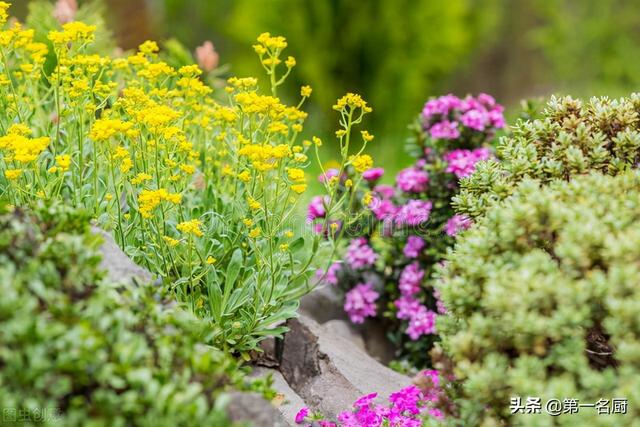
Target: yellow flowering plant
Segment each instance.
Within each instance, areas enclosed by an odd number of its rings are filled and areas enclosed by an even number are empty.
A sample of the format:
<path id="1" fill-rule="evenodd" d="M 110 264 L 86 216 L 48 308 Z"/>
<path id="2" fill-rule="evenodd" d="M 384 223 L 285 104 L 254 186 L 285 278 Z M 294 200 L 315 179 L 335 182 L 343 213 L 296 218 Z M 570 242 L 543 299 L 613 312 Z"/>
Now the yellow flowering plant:
<path id="1" fill-rule="evenodd" d="M 294 316 L 300 297 L 314 286 L 310 267 L 323 245 L 335 245 L 335 239 L 323 240 L 321 234 L 299 237 L 291 229 L 298 202 L 307 186 L 308 151 L 314 143 L 299 140 L 307 114 L 300 109 L 313 90 L 306 85 L 296 106 L 285 105 L 276 93 L 296 63 L 294 58 L 280 59 L 287 40 L 262 33 L 254 47 L 270 80 L 270 95 L 261 94 L 256 78 L 230 78 L 222 93 L 216 97 L 201 78 L 202 71 L 194 64 L 176 69 L 159 59 L 159 45 L 149 40 L 128 56 L 114 57 L 89 52 L 96 27 L 73 21 L 48 34 L 53 51 L 33 40 L 33 31 L 15 23 L 0 32 L 0 196 L 14 205 L 27 206 L 39 199 L 57 200 L 89 210 L 98 226 L 113 232 L 116 242 L 137 262 L 159 276 L 180 303 L 212 323 L 212 345 L 246 354 L 263 338 L 284 333 L 283 321 Z M 337 102 L 336 109 L 341 112 L 341 170 L 351 164 L 360 172 L 371 166 L 371 159 L 361 153 L 371 136 L 364 131 L 362 147 L 350 156 L 351 130 L 370 109 L 359 96 L 350 94 Z M 326 208 L 334 212 L 340 205 L 335 186 L 327 185 Z M 43 71 L 44 57 L 52 52 L 57 63 L 50 74 Z M 7 4 L 0 1 L 0 25 L 6 27 Z"/>

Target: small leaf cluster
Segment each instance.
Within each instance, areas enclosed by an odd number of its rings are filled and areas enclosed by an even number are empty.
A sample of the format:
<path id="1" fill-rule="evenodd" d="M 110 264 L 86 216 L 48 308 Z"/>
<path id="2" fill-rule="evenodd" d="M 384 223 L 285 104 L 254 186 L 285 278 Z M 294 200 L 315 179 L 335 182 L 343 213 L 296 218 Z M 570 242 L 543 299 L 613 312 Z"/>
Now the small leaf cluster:
<path id="1" fill-rule="evenodd" d="M 237 383 L 243 374 L 236 363 L 222 353 L 202 344 L 206 337 L 207 329 L 203 322 L 187 311 L 162 301 L 151 286 L 108 283 L 99 268 L 100 255 L 97 249 L 101 238 L 87 231 L 88 215 L 70 208 L 40 206 L 33 213 L 17 209 L 0 214 L 0 389 L 0 406 L 5 412 L 5 421 L 73 426 L 88 425 L 176 426 L 181 425 L 228 425 L 219 393 Z"/>
<path id="2" fill-rule="evenodd" d="M 478 164 L 476 173 L 461 182 L 461 192 L 454 200 L 454 205 L 459 213 L 475 218 L 485 213 L 490 206 L 512 194 L 520 182 L 527 177 L 538 179 L 544 184 L 556 179 L 569 180 L 573 177 L 595 171 L 608 175 L 617 175 L 635 167 L 640 160 L 640 94 L 633 94 L 626 98 L 614 99 L 593 97 L 587 102 L 569 97 L 552 97 L 539 118 L 535 120 L 521 120 L 511 128 L 512 133 L 500 139 L 497 149 L 497 159 Z"/>
<path id="3" fill-rule="evenodd" d="M 570 182 L 556 181 L 541 188 L 542 181 L 525 178 L 513 195 L 490 209 L 457 242 L 440 274 L 439 290 L 449 314 L 439 319 L 438 326 L 442 339 L 442 348 L 451 360 L 457 385 L 458 418 L 451 422 L 463 425 L 631 425 L 640 415 L 638 406 L 630 403 L 628 415 L 600 415 L 592 408 L 581 408 L 578 414 L 565 414 L 553 420 L 542 415 L 511 415 L 509 398 L 535 396 L 543 400 L 573 398 L 590 405 L 600 399 L 627 398 L 631 403 L 640 401 L 640 228 L 640 175 L 631 171 L 614 177 L 595 172 L 574 178 Z M 619 156 L 610 156 L 601 165 L 611 172 Z"/>

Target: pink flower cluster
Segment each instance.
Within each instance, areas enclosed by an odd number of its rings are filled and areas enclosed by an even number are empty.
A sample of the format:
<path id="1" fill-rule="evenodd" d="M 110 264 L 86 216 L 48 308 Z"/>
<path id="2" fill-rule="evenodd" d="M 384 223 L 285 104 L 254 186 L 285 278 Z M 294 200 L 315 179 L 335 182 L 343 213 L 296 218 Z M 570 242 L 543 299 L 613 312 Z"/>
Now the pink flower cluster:
<path id="1" fill-rule="evenodd" d="M 363 324 L 365 317 L 374 317 L 376 314 L 376 308 L 375 301 L 379 298 L 379 293 L 373 290 L 372 284 L 367 283 L 363 283 L 357 285 L 348 292 L 345 297 L 344 310 L 349 316 L 351 321 L 355 324 Z"/>
<path id="2" fill-rule="evenodd" d="M 422 250 L 426 245 L 425 241 L 421 237 L 417 236 L 409 236 L 405 245 L 403 249 L 403 253 L 405 257 L 410 258 L 417 258 Z"/>
<path id="3" fill-rule="evenodd" d="M 436 393 L 432 393 L 428 390 L 425 392 L 415 385 L 411 385 L 391 394 L 388 399 L 389 403 L 385 405 L 377 403 L 378 393 L 373 393 L 363 396 L 353 403 L 351 410 L 341 412 L 337 418 L 337 423 L 324 420 L 317 422 L 322 427 L 380 427 L 384 426 L 395 427 L 420 427 L 424 416 L 429 415 L 439 420 L 443 420 L 444 416 L 441 411 L 430 406 L 429 402 L 435 400 Z M 300 410 L 295 418 L 296 423 L 300 424 L 311 421 L 309 417 L 309 409 L 305 407 Z M 436 380 L 431 383 L 436 385 Z M 437 371 L 435 377 L 437 381 Z"/>
<path id="4" fill-rule="evenodd" d="M 496 103 L 495 99 L 487 94 L 481 93 L 476 97 L 468 96 L 462 99 L 450 94 L 428 101 L 423 108 L 422 114 L 425 130 L 429 132 L 430 136 L 435 139 L 458 139 L 465 130 L 473 132 L 483 132 L 490 133 L 505 126 L 505 121 L 503 113 L 504 107 Z"/>
<path id="5" fill-rule="evenodd" d="M 415 262 L 406 266 L 401 273 L 398 287 L 402 296 L 394 302 L 397 309 L 396 317 L 401 320 L 408 320 L 408 325 L 406 331 L 407 335 L 414 341 L 418 339 L 423 335 L 435 334 L 436 330 L 435 325 L 436 313 L 430 310 L 416 299 L 415 295 L 420 292 L 422 282 L 424 278 L 424 271 L 420 268 L 419 263 Z"/>
<path id="6" fill-rule="evenodd" d="M 427 200 L 411 199 L 397 210 L 394 218 L 397 225 L 402 226 L 402 225 L 415 226 L 421 225 L 429 220 L 432 207 L 432 202 Z"/>
<path id="7" fill-rule="evenodd" d="M 472 224 L 472 220 L 469 218 L 463 215 L 456 214 L 447 221 L 444 228 L 447 235 L 452 236 L 456 235 L 459 232 L 468 229 Z"/>
<path id="8" fill-rule="evenodd" d="M 490 158 L 491 154 L 490 150 L 486 148 L 478 148 L 473 150 L 459 149 L 454 150 L 444 155 L 443 160 L 448 164 L 445 172 L 453 173 L 459 178 L 463 178 L 469 176 L 475 171 L 476 163 Z"/>
<path id="9" fill-rule="evenodd" d="M 359 269 L 373 265 L 377 261 L 378 256 L 372 248 L 368 244 L 367 239 L 361 237 L 361 238 L 352 239 L 345 255 L 345 258 L 347 262 L 352 269 Z"/>
<path id="10" fill-rule="evenodd" d="M 418 193 L 423 192 L 427 189 L 427 185 L 429 181 L 429 177 L 426 171 L 423 170 L 416 167 L 409 167 L 399 172 L 396 178 L 398 187 L 403 191 L 409 193 Z"/>

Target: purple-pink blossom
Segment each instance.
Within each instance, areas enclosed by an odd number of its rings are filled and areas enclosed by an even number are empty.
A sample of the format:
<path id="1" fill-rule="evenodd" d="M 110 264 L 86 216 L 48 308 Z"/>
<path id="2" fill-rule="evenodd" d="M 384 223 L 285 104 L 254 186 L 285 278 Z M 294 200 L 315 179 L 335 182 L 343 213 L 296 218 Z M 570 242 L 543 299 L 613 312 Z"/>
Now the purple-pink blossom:
<path id="1" fill-rule="evenodd" d="M 317 269 L 316 273 L 316 277 L 324 283 L 335 286 L 338 282 L 338 278 L 337 274 L 341 268 L 341 263 L 337 262 L 333 262 L 328 268 L 326 272 L 322 269 Z"/>
<path id="2" fill-rule="evenodd" d="M 345 258 L 347 262 L 352 269 L 358 269 L 372 265 L 377 261 L 378 256 L 372 248 L 368 244 L 367 240 L 363 237 L 352 239 L 345 255 Z"/>
<path id="3" fill-rule="evenodd" d="M 397 209 L 394 204 L 390 200 L 386 199 L 381 200 L 375 197 L 372 202 L 369 206 L 370 210 L 374 213 L 375 217 L 381 221 L 393 217 Z"/>
<path id="4" fill-rule="evenodd" d="M 335 168 L 331 168 L 329 169 L 328 169 L 323 173 L 319 175 L 318 179 L 321 183 L 325 183 L 331 180 L 331 178 L 338 176 L 339 172 L 339 170 Z"/>
<path id="5" fill-rule="evenodd" d="M 302 407 L 298 412 L 295 417 L 295 422 L 298 424 L 300 424 L 304 422 L 309 413 L 309 409 L 306 407 Z"/>
<path id="6" fill-rule="evenodd" d="M 429 130 L 431 137 L 437 139 L 456 139 L 460 137 L 460 130 L 458 126 L 458 121 L 453 121 L 445 120 L 434 124 Z"/>
<path id="7" fill-rule="evenodd" d="M 372 168 L 365 171 L 362 175 L 365 180 L 370 182 L 374 182 L 381 178 L 384 174 L 384 169 L 379 167 L 375 167 L 377 168 Z"/>
<path id="8" fill-rule="evenodd" d="M 437 314 L 423 306 L 409 319 L 409 324 L 406 330 L 407 335 L 414 341 L 418 339 L 423 335 L 433 334 L 436 332 L 435 323 Z"/>
<path id="9" fill-rule="evenodd" d="M 472 224 L 472 220 L 464 215 L 456 214 L 447 221 L 444 228 L 446 234 L 450 236 L 454 236 L 460 231 L 468 229 Z"/>
<path id="10" fill-rule="evenodd" d="M 318 218 L 322 218 L 326 215 L 325 204 L 324 206 L 325 201 L 328 201 L 326 196 L 314 196 L 311 200 L 307 208 L 307 220 L 310 222 Z"/>
<path id="11" fill-rule="evenodd" d="M 373 191 L 379 194 L 382 198 L 387 199 L 391 198 L 395 195 L 395 190 L 393 186 L 388 185 L 384 184 L 379 184 L 374 187 Z"/>
<path id="12" fill-rule="evenodd" d="M 354 287 L 347 293 L 345 298 L 344 309 L 353 323 L 358 324 L 363 323 L 366 317 L 374 317 L 376 314 L 376 306 L 375 301 L 379 298 L 379 293 L 373 290 L 372 284 L 366 283 L 361 283 Z"/>
<path id="13" fill-rule="evenodd" d="M 490 158 L 491 154 L 490 150 L 486 148 L 478 148 L 473 150 L 459 149 L 453 150 L 443 156 L 443 160 L 448 163 L 446 170 L 446 172 L 455 174 L 458 178 L 462 178 L 471 175 L 475 170 L 476 163 Z"/>
<path id="14" fill-rule="evenodd" d="M 417 236 L 409 236 L 405 245 L 403 249 L 403 253 L 405 257 L 410 258 L 417 258 L 422 250 L 426 245 L 425 241 L 421 237 Z"/>
<path id="15" fill-rule="evenodd" d="M 399 172 L 396 178 L 397 186 L 403 191 L 409 193 L 419 193 L 424 191 L 427 189 L 427 185 L 429 181 L 429 176 L 426 171 L 413 167 L 409 167 Z"/>
<path id="16" fill-rule="evenodd" d="M 428 221 L 432 207 L 432 202 L 416 199 L 410 200 L 404 205 L 399 208 L 395 215 L 395 220 L 398 225 L 418 226 Z"/>
<path id="17" fill-rule="evenodd" d="M 411 296 L 419 292 L 421 287 L 422 282 L 424 278 L 425 272 L 419 266 L 418 262 L 413 262 L 405 267 L 402 272 L 399 279 L 399 290 L 403 296 Z"/>
<path id="18" fill-rule="evenodd" d="M 421 305 L 419 301 L 412 296 L 402 296 L 393 303 L 397 307 L 396 317 L 401 320 L 408 320 L 420 309 Z"/>

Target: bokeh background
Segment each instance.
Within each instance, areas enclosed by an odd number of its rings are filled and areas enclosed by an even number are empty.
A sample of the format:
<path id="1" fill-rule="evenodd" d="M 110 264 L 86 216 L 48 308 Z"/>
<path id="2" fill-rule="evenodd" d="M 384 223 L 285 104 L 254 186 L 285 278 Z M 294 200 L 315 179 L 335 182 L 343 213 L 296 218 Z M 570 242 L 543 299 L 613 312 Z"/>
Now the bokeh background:
<path id="1" fill-rule="evenodd" d="M 357 91 L 375 108 L 366 125 L 377 136 L 371 150 L 375 159 L 393 173 L 405 163 L 402 146 L 409 133 L 407 127 L 429 97 L 449 93 L 461 95 L 483 91 L 492 94 L 508 108 L 509 116 L 516 116 L 520 100 L 544 96 L 554 93 L 579 96 L 606 95 L 614 97 L 638 90 L 640 81 L 640 2 L 635 0 L 142 0 L 103 0 L 107 19 L 120 47 L 130 50 L 146 39 L 167 40 L 175 38 L 191 51 L 208 39 L 212 41 L 222 64 L 228 64 L 224 75 L 261 75 L 262 71 L 251 46 L 258 34 L 267 31 L 286 36 L 289 42 L 288 52 L 299 60 L 288 84 L 290 98 L 297 96 L 301 84 L 309 84 L 315 89 L 308 109 L 312 117 L 304 133 L 330 137 L 336 118 L 331 109 L 334 100 L 346 91 Z M 30 0 L 13 0 L 17 17 L 26 16 Z M 88 1 L 77 0 L 81 6 Z"/>

